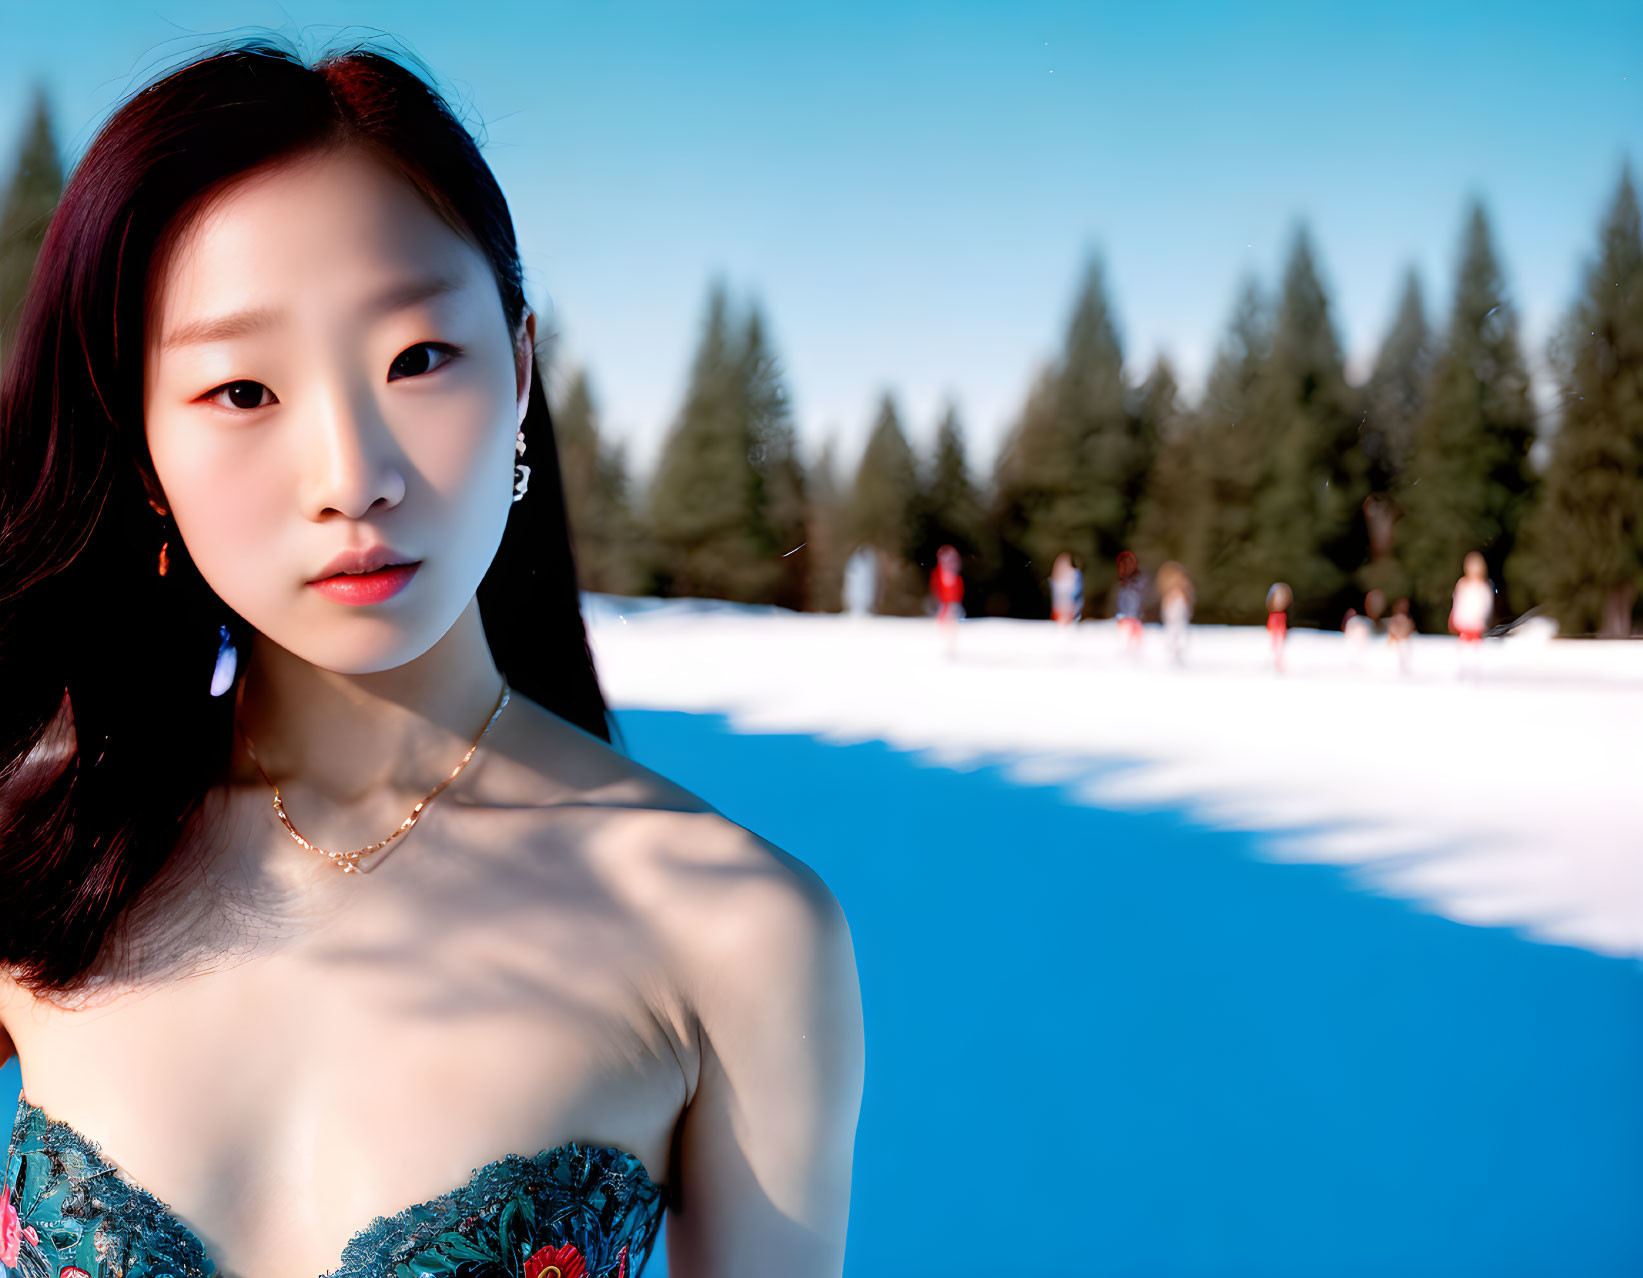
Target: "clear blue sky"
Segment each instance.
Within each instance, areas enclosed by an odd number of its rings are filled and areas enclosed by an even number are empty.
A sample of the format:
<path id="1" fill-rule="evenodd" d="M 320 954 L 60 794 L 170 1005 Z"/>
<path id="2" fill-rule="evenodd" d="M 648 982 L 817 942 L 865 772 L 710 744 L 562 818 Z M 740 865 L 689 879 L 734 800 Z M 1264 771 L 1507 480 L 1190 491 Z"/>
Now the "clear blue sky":
<path id="1" fill-rule="evenodd" d="M 1487 200 L 1533 367 L 1540 371 L 1546 335 L 1571 298 L 1623 160 L 1643 161 L 1643 3 L 1270 4 L 931 2 L 719 3 L 536 0 L 532 3 L 33 2 L 0 0 L 0 163 L 9 166 L 32 79 L 45 80 L 71 160 L 115 103 L 157 71 L 241 28 L 275 29 L 313 55 L 346 28 L 389 31 L 433 68 L 485 143 L 519 226 L 531 300 L 562 331 L 567 358 L 588 366 L 607 427 L 647 466 L 679 402 L 711 275 L 760 299 L 786 367 L 800 434 L 811 449 L 832 435 L 852 466 L 882 389 L 895 391 L 916 444 L 930 439 L 942 401 L 955 398 L 969 431 L 973 467 L 985 470 L 1037 367 L 1056 352 L 1082 259 L 1100 251 L 1136 377 L 1162 349 L 1195 388 L 1217 343 L 1241 274 L 1275 282 L 1297 219 L 1312 227 L 1352 376 L 1361 377 L 1387 325 L 1404 269 L 1418 267 L 1434 320 L 1445 315 L 1465 200 L 1474 192 Z"/>

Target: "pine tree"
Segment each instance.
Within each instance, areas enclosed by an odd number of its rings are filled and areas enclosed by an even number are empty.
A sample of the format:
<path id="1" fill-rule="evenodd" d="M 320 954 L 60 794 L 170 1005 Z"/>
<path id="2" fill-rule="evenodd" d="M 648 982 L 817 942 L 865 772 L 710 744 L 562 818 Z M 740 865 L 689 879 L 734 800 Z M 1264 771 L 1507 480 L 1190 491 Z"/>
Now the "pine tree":
<path id="1" fill-rule="evenodd" d="M 580 588 L 618 594 L 629 594 L 636 588 L 635 531 L 629 501 L 624 449 L 603 439 L 585 371 L 578 369 L 573 375 L 553 419 Z"/>
<path id="2" fill-rule="evenodd" d="M 1265 589 L 1259 578 L 1288 581 L 1294 593 L 1291 619 L 1334 626 L 1356 593 L 1352 578 L 1368 555 L 1361 508 L 1367 489 L 1354 396 L 1345 379 L 1342 355 L 1307 231 L 1298 228 L 1285 273 L 1270 350 L 1255 387 L 1258 429 L 1265 453 L 1253 511 L 1255 586 Z"/>
<path id="3" fill-rule="evenodd" d="M 1584 290 L 1551 349 L 1561 382 L 1560 426 L 1552 442 L 1542 498 L 1527 521 L 1524 549 L 1508 568 L 1556 618 L 1563 630 L 1629 636 L 1643 579 L 1643 256 L 1637 196 L 1628 167 L 1623 167 L 1616 195 L 1600 230 L 1598 253 L 1585 272 Z"/>
<path id="4" fill-rule="evenodd" d="M 1113 562 L 1132 531 L 1136 499 L 1150 459 L 1129 402 L 1121 346 L 1108 301 L 1100 260 L 1092 257 L 1086 266 L 1059 361 L 1037 385 L 1008 444 L 997 475 L 1001 533 L 1016 551 L 1012 558 L 1023 568 L 1032 563 L 1041 613 L 1049 567 L 1058 553 L 1069 550 L 1086 561 L 1086 589 L 1098 597 L 1117 578 Z"/>
<path id="5" fill-rule="evenodd" d="M 21 138 L 17 163 L 0 204 L 0 361 L 14 335 L 19 309 L 52 213 L 62 193 L 63 176 L 54 139 L 45 89 L 36 86 L 27 123 Z"/>
<path id="6" fill-rule="evenodd" d="M 1129 423 L 1132 446 L 1123 498 L 1129 515 L 1125 542 L 1132 542 L 1136 535 L 1142 505 L 1150 476 L 1166 435 L 1176 424 L 1180 413 L 1178 382 L 1173 367 L 1165 355 L 1158 354 L 1144 381 L 1129 392 Z"/>
<path id="7" fill-rule="evenodd" d="M 1364 507 L 1370 560 L 1358 573 L 1358 583 L 1364 590 L 1379 589 L 1390 599 L 1409 593 L 1409 581 L 1397 558 L 1397 503 L 1392 494 L 1400 489 L 1410 461 L 1416 424 L 1422 414 L 1423 398 L 1433 363 L 1433 339 L 1426 320 L 1419 276 L 1412 266 L 1407 274 L 1393 323 L 1382 343 L 1365 390 L 1360 434 L 1370 492 Z"/>
<path id="8" fill-rule="evenodd" d="M 1372 491 L 1390 491 L 1407 466 L 1425 385 L 1432 365 L 1432 336 L 1425 316 L 1422 291 L 1416 270 L 1409 268 L 1393 323 L 1382 343 L 1365 390 L 1363 410 L 1362 444 L 1369 467 L 1368 479 Z"/>
<path id="9" fill-rule="evenodd" d="M 949 404 L 942 415 L 929 459 L 921 468 L 916 517 L 915 562 L 926 574 L 935 566 L 937 550 L 944 544 L 952 544 L 966 560 L 966 573 L 976 573 L 983 542 L 983 524 L 981 504 L 968 468 L 963 430 L 956 406 Z"/>
<path id="10" fill-rule="evenodd" d="M 1205 537 L 1208 477 L 1202 464 L 1203 445 L 1199 424 L 1181 402 L 1178 380 L 1170 360 L 1160 353 L 1138 393 L 1138 416 L 1144 433 L 1155 442 L 1154 453 L 1138 503 L 1136 528 L 1131 541 L 1142 563 L 1151 569 L 1168 560 L 1201 567 L 1208 559 Z"/>
<path id="11" fill-rule="evenodd" d="M 807 549 L 805 608 L 812 611 L 839 612 L 843 607 L 842 585 L 845 559 L 851 549 L 846 544 L 846 510 L 839 489 L 834 442 L 829 437 L 810 469 L 806 491 L 806 527 Z"/>
<path id="12" fill-rule="evenodd" d="M 915 458 L 907 442 L 893 398 L 887 391 L 882 397 L 873 428 L 859 464 L 851 492 L 848 528 L 851 545 L 868 544 L 879 552 L 879 612 L 913 616 L 920 610 L 925 595 L 914 564 L 918 481 Z"/>
<path id="13" fill-rule="evenodd" d="M 1264 618 L 1264 597 L 1273 578 L 1256 556 L 1255 507 L 1270 445 L 1262 429 L 1257 391 L 1272 348 L 1272 315 L 1268 301 L 1255 278 L 1246 278 L 1239 288 L 1226 333 L 1216 355 L 1190 435 L 1195 448 L 1191 471 L 1199 477 L 1180 507 L 1179 559 L 1195 580 L 1198 619 L 1223 623 L 1250 623 Z"/>
<path id="14" fill-rule="evenodd" d="M 1032 386 L 1020 418 L 1002 442 L 994 461 L 988 525 L 997 549 L 997 563 L 989 585 L 989 612 L 1028 618 L 1048 616 L 1047 577 L 1054 555 L 1064 548 L 1058 528 L 1049 528 L 1055 489 L 1071 466 L 1058 425 L 1055 403 L 1058 391 L 1054 365 L 1041 369 Z M 1079 554 L 1087 562 L 1087 550 Z"/>
<path id="15" fill-rule="evenodd" d="M 1518 346 L 1516 315 L 1509 301 L 1482 205 L 1475 201 L 1468 212 L 1450 320 L 1424 394 L 1408 466 L 1396 495 L 1404 514 L 1398 525 L 1399 558 L 1410 576 L 1417 615 L 1427 629 L 1445 630 L 1453 589 L 1468 551 L 1481 550 L 1501 595 L 1497 610 L 1508 616 L 1515 610 L 1503 586 L 1503 566 L 1514 548 L 1520 522 L 1533 497 L 1534 479 L 1527 459 L 1534 432 L 1529 378 Z"/>
<path id="16" fill-rule="evenodd" d="M 1109 567 L 1127 543 L 1133 519 L 1133 493 L 1146 463 L 1130 413 L 1121 346 L 1106 295 L 1100 261 L 1091 259 L 1070 325 L 1058 388 L 1058 409 L 1074 456 L 1070 503 L 1084 548 L 1092 550 L 1095 559 L 1086 570 L 1086 589 L 1101 591 Z"/>
<path id="17" fill-rule="evenodd" d="M 710 290 L 702 337 L 698 346 L 683 407 L 662 448 L 649 504 L 651 538 L 656 561 L 653 588 L 659 594 L 737 598 L 750 570 L 751 549 L 746 543 L 743 510 L 747 487 L 746 462 L 735 411 L 734 372 L 728 296 L 722 283 L 716 282 Z"/>
<path id="18" fill-rule="evenodd" d="M 753 588 L 760 599 L 797 610 L 805 606 L 808 554 L 806 524 L 805 479 L 792 424 L 791 407 L 780 373 L 780 363 L 769 343 L 761 310 L 755 302 L 749 308 L 742 344 L 740 385 L 744 388 L 750 483 L 748 507 L 750 525 L 767 569 Z"/>
<path id="19" fill-rule="evenodd" d="M 751 307 L 745 323 L 738 326 L 722 282 L 710 287 L 703 330 L 683 408 L 664 445 L 651 493 L 650 520 L 654 559 L 650 587 L 663 594 L 691 595 L 797 606 L 802 602 L 805 561 L 800 558 L 804 523 L 803 476 L 796 456 L 785 389 L 757 307 Z"/>

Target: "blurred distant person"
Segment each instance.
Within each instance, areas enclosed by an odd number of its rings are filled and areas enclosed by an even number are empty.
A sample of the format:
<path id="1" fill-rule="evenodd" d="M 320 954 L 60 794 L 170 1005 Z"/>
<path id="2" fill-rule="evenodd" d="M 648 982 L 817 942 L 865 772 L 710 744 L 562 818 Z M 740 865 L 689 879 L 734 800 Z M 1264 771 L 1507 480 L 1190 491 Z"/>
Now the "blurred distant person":
<path id="1" fill-rule="evenodd" d="M 1287 633 L 1287 610 L 1292 602 L 1292 592 L 1286 583 L 1278 582 L 1270 588 L 1267 598 L 1267 625 L 1272 651 L 1275 671 L 1281 675 L 1284 670 L 1284 651 Z"/>
<path id="2" fill-rule="evenodd" d="M 1460 674 L 1476 673 L 1482 636 L 1490 625 L 1494 610 L 1495 590 L 1487 575 L 1487 566 L 1483 554 L 1474 550 L 1467 554 L 1464 561 L 1464 574 L 1456 583 L 1449 623 L 1449 630 L 1460 638 L 1462 651 Z"/>
<path id="3" fill-rule="evenodd" d="M 961 555 L 952 545 L 943 545 L 937 553 L 937 564 L 930 576 L 930 591 L 937 603 L 936 618 L 939 630 L 944 634 L 947 654 L 953 655 L 956 642 L 957 623 L 963 615 L 964 584 L 961 573 Z"/>
<path id="4" fill-rule="evenodd" d="M 853 616 L 863 616 L 871 614 L 876 593 L 877 575 L 876 553 L 871 546 L 861 545 L 853 552 L 845 568 L 843 588 L 846 610 Z"/>
<path id="5" fill-rule="evenodd" d="M 1386 610 L 1386 598 L 1383 591 L 1377 588 L 1371 590 L 1366 594 L 1364 612 L 1370 621 L 1373 633 L 1377 634 L 1381 633 L 1381 622 Z"/>
<path id="6" fill-rule="evenodd" d="M 1116 591 L 1116 618 L 1126 654 L 1132 656 L 1139 652 L 1142 636 L 1142 613 L 1146 581 L 1140 570 L 1137 556 L 1131 550 L 1124 550 L 1117 556 L 1116 565 L 1119 573 Z"/>
<path id="7" fill-rule="evenodd" d="M 1394 604 L 1388 623 L 1388 645 L 1396 654 L 1401 674 L 1409 674 L 1412 642 L 1416 629 L 1410 613 L 1410 604 L 1408 598 L 1399 598 Z"/>
<path id="8" fill-rule="evenodd" d="M 1368 648 L 1374 633 L 1374 623 L 1370 616 L 1349 607 L 1343 621 L 1343 631 L 1347 646 L 1349 665 L 1355 669 L 1361 666 L 1364 655 Z"/>
<path id="9" fill-rule="evenodd" d="M 1172 659 L 1176 665 L 1184 664 L 1184 654 L 1191 616 L 1195 600 L 1191 580 L 1183 566 L 1174 561 L 1168 561 L 1158 569 L 1156 578 L 1160 594 L 1160 606 L 1167 644 Z"/>
<path id="10" fill-rule="evenodd" d="M 1050 584 L 1052 599 L 1052 618 L 1060 627 L 1069 628 L 1079 620 L 1083 611 L 1084 595 L 1083 575 L 1075 556 L 1063 551 L 1056 559 L 1050 575 Z"/>

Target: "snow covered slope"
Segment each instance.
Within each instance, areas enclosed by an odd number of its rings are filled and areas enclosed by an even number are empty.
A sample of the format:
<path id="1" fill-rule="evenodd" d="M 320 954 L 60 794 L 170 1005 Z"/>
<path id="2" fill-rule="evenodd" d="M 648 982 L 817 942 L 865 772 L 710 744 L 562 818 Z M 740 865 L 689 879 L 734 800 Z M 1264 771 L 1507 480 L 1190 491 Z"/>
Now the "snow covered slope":
<path id="1" fill-rule="evenodd" d="M 1159 629 L 1148 626 L 1139 657 L 1126 657 L 1112 623 L 1086 623 L 1068 635 L 1043 622 L 977 618 L 963 623 L 950 659 L 930 620 L 797 614 L 703 601 L 639 600 L 586 595 L 590 640 L 612 705 L 727 713 L 739 731 L 801 732 L 840 742 L 879 739 L 951 768 L 1007 760 L 1021 781 L 1061 784 L 1073 799 L 1101 806 L 1170 806 L 1208 824 L 1262 830 L 1271 857 L 1353 865 L 1364 883 L 1468 924 L 1516 926 L 1537 939 L 1643 958 L 1643 644 L 1550 639 L 1536 633 L 1489 642 L 1474 673 L 1463 673 L 1458 643 L 1438 636 L 1417 638 L 1408 675 L 1401 673 L 1382 639 L 1357 649 L 1336 633 L 1291 631 L 1285 674 L 1274 674 L 1263 629 L 1195 626 L 1183 665 L 1170 662 Z"/>

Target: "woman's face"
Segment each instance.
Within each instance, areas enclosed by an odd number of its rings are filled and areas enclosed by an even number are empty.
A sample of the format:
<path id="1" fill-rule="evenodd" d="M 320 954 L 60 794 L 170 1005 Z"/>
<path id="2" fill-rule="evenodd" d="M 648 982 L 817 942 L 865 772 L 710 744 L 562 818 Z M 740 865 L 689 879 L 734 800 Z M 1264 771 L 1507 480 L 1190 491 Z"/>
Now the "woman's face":
<path id="1" fill-rule="evenodd" d="M 360 149 L 342 149 L 261 168 L 233 182 L 186 228 L 149 283 L 144 392 L 145 435 L 168 508 L 204 580 L 235 612 L 274 642 L 315 665 L 352 674 L 388 669 L 418 657 L 440 639 L 468 606 L 500 543 L 511 504 L 516 433 L 527 404 L 535 317 L 510 335 L 495 279 L 483 254 L 448 227 L 404 179 Z M 392 597 L 357 603 L 364 580 L 316 585 L 339 553 L 386 545 L 392 561 L 419 564 Z"/>

